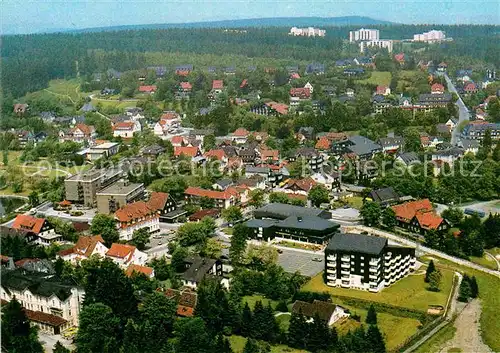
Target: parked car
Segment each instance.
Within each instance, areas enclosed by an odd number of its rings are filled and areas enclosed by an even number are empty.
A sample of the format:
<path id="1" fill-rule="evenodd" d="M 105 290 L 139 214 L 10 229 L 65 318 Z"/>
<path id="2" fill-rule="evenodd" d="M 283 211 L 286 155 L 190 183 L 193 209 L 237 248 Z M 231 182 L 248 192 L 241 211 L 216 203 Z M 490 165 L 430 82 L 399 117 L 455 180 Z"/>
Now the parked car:
<path id="1" fill-rule="evenodd" d="M 317 262 L 321 262 L 324 260 L 320 257 L 315 257 L 311 260 Z"/>

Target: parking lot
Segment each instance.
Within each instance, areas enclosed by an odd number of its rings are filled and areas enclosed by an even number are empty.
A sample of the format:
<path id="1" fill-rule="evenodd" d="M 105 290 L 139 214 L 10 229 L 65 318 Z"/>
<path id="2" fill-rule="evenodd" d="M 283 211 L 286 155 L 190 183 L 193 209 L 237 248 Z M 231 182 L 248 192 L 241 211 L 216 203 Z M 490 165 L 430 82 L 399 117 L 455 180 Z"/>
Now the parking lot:
<path id="1" fill-rule="evenodd" d="M 317 254 L 302 252 L 296 250 L 292 250 L 281 248 L 283 252 L 279 256 L 278 260 L 278 264 L 282 266 L 286 272 L 293 273 L 299 271 L 303 275 L 313 277 L 324 269 L 324 263 L 323 254 L 319 253 Z M 322 261 L 313 261 L 314 258 L 320 258 Z"/>

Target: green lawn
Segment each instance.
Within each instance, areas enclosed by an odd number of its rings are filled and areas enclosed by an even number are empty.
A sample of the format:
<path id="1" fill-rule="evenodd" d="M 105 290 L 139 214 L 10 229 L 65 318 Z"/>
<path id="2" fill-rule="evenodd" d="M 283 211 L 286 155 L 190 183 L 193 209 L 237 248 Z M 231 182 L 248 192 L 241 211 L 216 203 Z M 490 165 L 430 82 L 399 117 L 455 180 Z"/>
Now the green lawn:
<path id="1" fill-rule="evenodd" d="M 246 338 L 241 336 L 234 335 L 229 337 L 231 347 L 235 353 L 242 353 L 247 339 Z M 285 345 L 275 345 L 271 346 L 271 353 L 306 353 L 306 351 L 297 349 L 291 348 Z"/>
<path id="2" fill-rule="evenodd" d="M 77 79 L 65 80 L 60 79 L 58 80 L 52 80 L 49 82 L 49 86 L 47 90 L 58 95 L 62 95 L 71 97 L 74 102 L 78 101 L 80 97 L 85 95 L 81 94 L 79 88 L 80 84 Z"/>
<path id="3" fill-rule="evenodd" d="M 277 306 L 278 302 L 264 297 L 265 296 L 259 295 L 254 295 L 250 296 L 244 296 L 243 299 L 243 303 L 247 302 L 249 306 L 253 311 L 254 305 L 255 307 L 256 302 L 260 300 L 264 306 L 267 306 L 270 302 L 273 309 Z"/>
<path id="4" fill-rule="evenodd" d="M 442 346 L 447 342 L 452 339 L 456 331 L 456 329 L 453 324 L 448 324 L 439 331 L 434 335 L 427 341 L 417 349 L 414 353 L 422 353 L 437 352 L 440 348 Z"/>
<path id="5" fill-rule="evenodd" d="M 497 270 L 497 265 L 495 261 L 490 257 L 485 254 L 481 257 L 470 257 L 470 261 L 490 269 Z"/>
<path id="6" fill-rule="evenodd" d="M 378 293 L 349 289 L 328 287 L 323 281 L 322 273 L 318 274 L 303 286 L 302 290 L 307 291 L 323 292 L 327 291 L 335 297 L 335 295 L 345 296 L 393 305 L 422 311 L 426 312 L 429 305 L 446 305 L 447 299 L 452 285 L 453 275 L 453 271 L 442 269 L 443 278 L 440 292 L 432 292 L 425 289 L 427 285 L 424 281 L 424 275 L 410 275 Z"/>
<path id="7" fill-rule="evenodd" d="M 500 331 L 500 315 L 498 315 L 498 308 L 500 308 L 500 278 L 475 270 L 464 267 L 443 259 L 435 259 L 435 263 L 440 267 L 446 267 L 449 269 L 464 272 L 471 276 L 475 276 L 477 280 L 479 291 L 479 297 L 481 301 L 482 312 L 480 317 L 481 333 L 484 343 L 488 345 L 494 352 L 500 352 L 500 335 L 498 334 Z"/>
<path id="8" fill-rule="evenodd" d="M 131 107 L 136 107 L 137 103 L 137 101 L 124 101 L 112 100 L 96 99 L 92 99 L 92 101 L 91 101 L 94 106 L 101 105 L 103 108 L 110 107 L 121 109 L 123 109 Z"/>
<path id="9" fill-rule="evenodd" d="M 346 198 L 345 201 L 352 207 L 359 210 L 362 208 L 363 204 L 363 198 L 359 196 L 354 196 L 352 197 Z"/>
<path id="10" fill-rule="evenodd" d="M 380 71 L 374 71 L 371 73 L 371 77 L 363 80 L 357 81 L 360 83 L 365 83 L 369 84 L 380 85 L 389 86 L 391 81 L 392 76 L 390 72 Z"/>

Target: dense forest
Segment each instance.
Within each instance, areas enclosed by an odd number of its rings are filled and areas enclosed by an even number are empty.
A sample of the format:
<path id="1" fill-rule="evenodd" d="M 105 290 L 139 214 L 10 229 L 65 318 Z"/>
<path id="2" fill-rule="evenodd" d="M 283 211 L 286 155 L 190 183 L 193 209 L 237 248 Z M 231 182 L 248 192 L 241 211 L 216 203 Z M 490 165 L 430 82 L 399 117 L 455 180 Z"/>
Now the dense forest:
<path id="1" fill-rule="evenodd" d="M 104 71 L 111 67 L 120 71 L 143 68 L 148 65 L 163 65 L 170 64 L 160 59 L 154 59 L 146 53 L 156 52 L 168 54 L 177 53 L 188 53 L 226 55 L 234 56 L 233 66 L 241 62 L 241 57 L 252 58 L 271 58 L 278 61 L 284 58 L 292 63 L 319 61 L 328 65 L 334 61 L 357 53 L 357 46 L 345 42 L 349 31 L 356 28 L 352 26 L 344 27 L 327 27 L 327 37 L 314 39 L 287 36 L 288 28 L 250 28 L 245 32 L 226 32 L 221 29 L 148 29 L 111 32 L 42 34 L 3 36 L 1 54 L 3 66 L 1 76 L 3 94 L 16 98 L 30 92 L 45 88 L 49 80 L 56 78 L 69 78 Z M 470 57 L 500 67 L 500 58 L 497 54 L 500 50 L 500 41 L 491 39 L 498 39 L 498 26 L 462 26 L 438 26 L 454 39 L 454 41 L 428 47 L 421 55 L 423 59 L 436 59 L 451 57 Z M 380 29 L 382 38 L 393 39 L 407 39 L 418 33 L 434 28 L 434 26 L 418 25 L 379 25 L 372 27 Z M 405 49 L 399 42 L 396 48 Z"/>

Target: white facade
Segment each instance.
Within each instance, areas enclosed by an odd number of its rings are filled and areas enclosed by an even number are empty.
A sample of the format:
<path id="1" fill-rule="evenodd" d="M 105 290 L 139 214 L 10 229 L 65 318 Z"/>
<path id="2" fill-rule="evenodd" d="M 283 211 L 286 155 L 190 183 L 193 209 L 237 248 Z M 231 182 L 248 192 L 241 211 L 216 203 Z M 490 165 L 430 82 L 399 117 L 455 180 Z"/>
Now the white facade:
<path id="1" fill-rule="evenodd" d="M 137 120 L 133 120 L 133 125 L 131 124 L 130 128 L 124 129 L 126 128 L 120 128 L 114 129 L 113 134 L 114 137 L 129 138 L 133 138 L 134 133 L 139 132 L 142 130 L 141 123 Z"/>
<path id="2" fill-rule="evenodd" d="M 138 221 L 132 222 L 126 226 L 118 228 L 119 232 L 120 240 L 128 241 L 132 240 L 132 236 L 134 231 L 142 228 L 149 228 L 150 233 L 152 233 L 160 231 L 159 220 L 159 216 L 157 215 L 153 217 L 149 217 L 142 221 Z"/>
<path id="3" fill-rule="evenodd" d="M 326 34 L 326 30 L 324 30 L 317 28 L 312 27 L 302 28 L 292 27 L 290 30 L 289 34 L 295 36 L 299 36 L 316 37 L 314 36 L 324 37 Z"/>
<path id="4" fill-rule="evenodd" d="M 360 52 L 364 52 L 366 48 L 373 47 L 383 48 L 387 49 L 390 54 L 393 50 L 393 41 L 391 40 L 372 40 L 370 41 L 366 41 L 360 42 L 359 47 L 360 45 Z"/>
<path id="5" fill-rule="evenodd" d="M 446 37 L 444 32 L 439 30 L 430 30 L 432 31 L 422 33 L 420 34 L 415 34 L 413 38 L 413 41 L 420 42 L 436 42 L 445 40 Z"/>
<path id="6" fill-rule="evenodd" d="M 136 249 L 135 247 L 131 247 L 133 248 L 132 252 L 122 257 L 118 257 L 112 256 L 107 255 L 107 257 L 117 264 L 121 269 L 126 269 L 132 264 L 141 266 L 145 266 L 149 256 L 145 253 Z"/>
<path id="7" fill-rule="evenodd" d="M 79 315 L 84 297 L 84 290 L 76 287 L 71 289 L 71 295 L 64 300 L 61 300 L 55 295 L 48 297 L 41 296 L 32 292 L 27 288 L 21 290 L 14 288 L 7 288 L 8 292 L 3 286 L 0 289 L 0 298 L 9 302 L 15 297 L 17 301 L 19 301 L 23 307 L 29 310 L 41 312 L 61 317 L 69 322 L 72 326 L 78 326 L 79 320 Z"/>
<path id="8" fill-rule="evenodd" d="M 100 242 L 97 242 L 93 250 L 88 254 L 83 253 L 83 254 L 76 251 L 71 253 L 60 256 L 64 261 L 68 261 L 72 263 L 74 265 L 78 264 L 81 260 L 85 260 L 94 255 L 97 255 L 103 258 L 105 257 L 106 253 L 109 249 Z"/>
<path id="9" fill-rule="evenodd" d="M 379 40 L 379 30 L 373 29 L 367 29 L 361 28 L 361 29 L 354 31 L 350 31 L 349 36 L 349 42 L 366 41 Z"/>
<path id="10" fill-rule="evenodd" d="M 313 87 L 311 83 L 309 82 L 307 82 L 304 87 L 305 88 L 309 89 L 309 90 L 312 96 L 313 91 Z"/>

